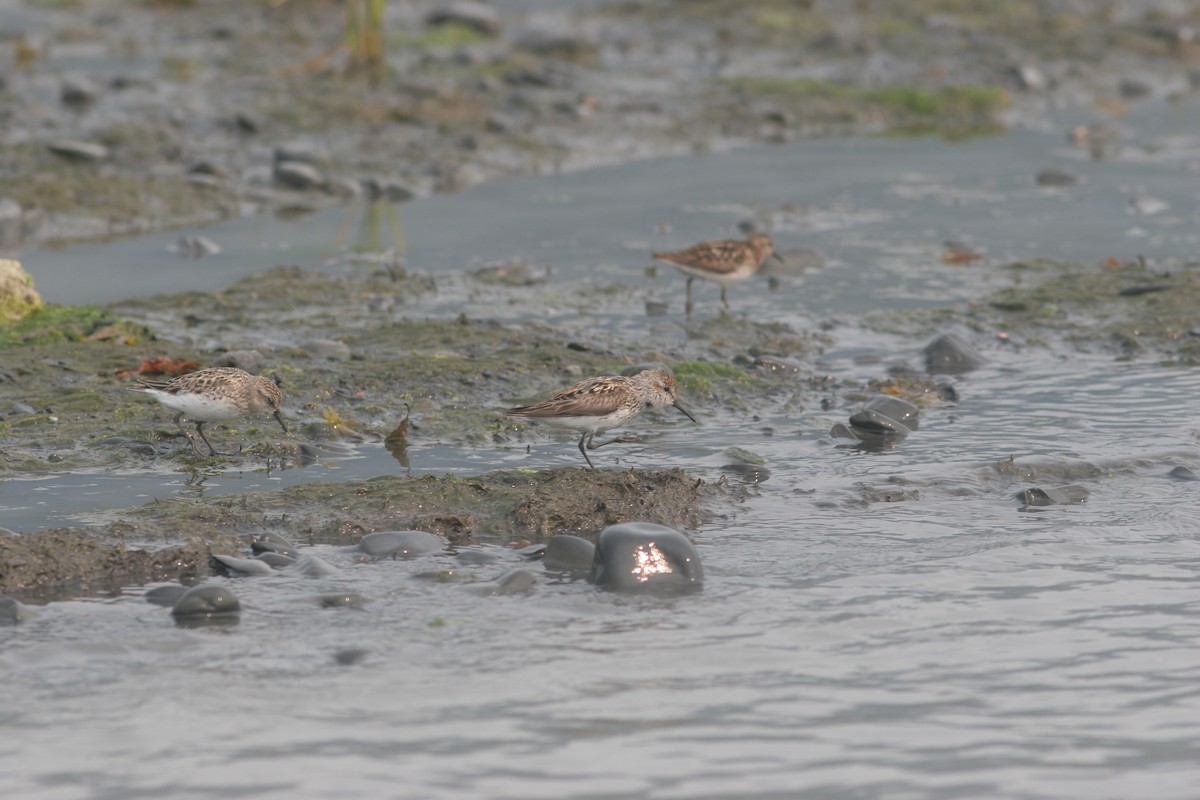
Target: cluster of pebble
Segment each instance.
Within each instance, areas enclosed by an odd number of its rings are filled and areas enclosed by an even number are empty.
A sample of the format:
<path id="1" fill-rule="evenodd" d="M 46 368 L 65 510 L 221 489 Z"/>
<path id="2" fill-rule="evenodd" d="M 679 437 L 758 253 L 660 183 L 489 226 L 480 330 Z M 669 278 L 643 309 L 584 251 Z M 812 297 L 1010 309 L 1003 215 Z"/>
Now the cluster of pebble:
<path id="1" fill-rule="evenodd" d="M 618 592 L 660 595 L 673 595 L 697 591 L 703 586 L 703 568 L 694 546 L 685 534 L 665 526 L 644 522 L 630 522 L 606 527 L 594 543 L 574 535 L 555 535 L 546 542 L 516 551 L 528 562 L 540 562 L 543 573 L 581 577 L 597 587 Z M 269 532 L 251 537 L 249 557 L 214 554 L 214 570 L 235 577 L 266 576 L 282 569 L 314 578 L 338 576 L 340 568 L 302 549 L 280 535 Z M 243 607 L 236 596 L 225 584 L 207 583 L 188 588 L 181 585 L 158 586 L 145 594 L 147 602 L 169 607 L 176 623 L 184 626 L 237 624 Z M 370 532 L 346 551 L 359 562 L 407 559 L 449 554 L 464 566 L 495 560 L 477 548 L 454 549 L 446 538 L 424 530 Z M 538 572 L 524 567 L 510 569 L 493 580 L 469 584 L 470 590 L 483 595 L 506 595 L 532 591 L 539 581 Z M 323 607 L 361 606 L 368 600 L 354 591 L 319 594 L 316 601 Z M 431 577 L 454 579 L 453 573 L 438 569 Z"/>

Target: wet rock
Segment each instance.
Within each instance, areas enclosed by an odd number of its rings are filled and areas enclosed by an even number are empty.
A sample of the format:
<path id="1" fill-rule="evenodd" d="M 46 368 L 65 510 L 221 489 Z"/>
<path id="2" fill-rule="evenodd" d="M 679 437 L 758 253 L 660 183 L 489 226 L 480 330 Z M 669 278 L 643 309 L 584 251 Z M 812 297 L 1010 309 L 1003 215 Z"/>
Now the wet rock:
<path id="1" fill-rule="evenodd" d="M 276 183 L 285 187 L 302 191 L 310 190 L 322 187 L 325 182 L 323 175 L 314 167 L 309 164 L 297 161 L 280 161 L 274 167 L 273 176 Z"/>
<path id="2" fill-rule="evenodd" d="M 595 554 L 595 546 L 589 541 L 580 537 L 566 534 L 561 534 L 552 537 L 546 542 L 543 557 L 543 565 L 548 570 L 570 572 L 585 572 L 590 570 Z"/>
<path id="3" fill-rule="evenodd" d="M 146 601 L 152 604 L 167 607 L 174 607 L 182 596 L 188 592 L 189 588 L 181 585 L 167 585 L 153 588 L 147 591 L 143 596 Z"/>
<path id="4" fill-rule="evenodd" d="M 342 342 L 326 339 L 315 339 L 303 342 L 302 347 L 311 357 L 341 361 L 349 359 L 351 355 L 350 347 Z"/>
<path id="5" fill-rule="evenodd" d="M 34 288 L 32 278 L 17 260 L 0 258 L 0 321 L 10 321 L 22 319 L 44 304 L 42 299 Z"/>
<path id="6" fill-rule="evenodd" d="M 803 364 L 795 359 L 766 355 L 761 355 L 754 358 L 753 366 L 761 372 L 774 375 L 785 375 L 790 376 L 800 374 L 804 368 Z"/>
<path id="7" fill-rule="evenodd" d="M 316 166 L 328 164 L 329 160 L 328 152 L 318 145 L 308 141 L 296 140 L 277 145 L 273 151 L 273 160 L 276 165 L 283 163 L 298 163 Z"/>
<path id="8" fill-rule="evenodd" d="M 851 416 L 849 420 L 851 427 L 876 435 L 906 435 L 917 428 L 919 423 L 919 411 L 915 405 L 899 398 L 883 394 L 873 396 L 864 406 L 862 410 Z"/>
<path id="9" fill-rule="evenodd" d="M 10 409 L 10 414 L 14 416 L 28 415 L 37 413 L 36 409 L 25 403 L 18 402 L 13 404 Z"/>
<path id="10" fill-rule="evenodd" d="M 99 94 L 97 86 L 90 81 L 83 78 L 74 77 L 65 79 L 60 86 L 60 99 L 65 105 L 79 109 L 89 106 L 95 102 Z"/>
<path id="11" fill-rule="evenodd" d="M 251 541 L 251 547 L 252 551 L 257 554 L 261 554 L 270 553 L 280 555 L 295 560 L 301 558 L 302 554 L 291 542 L 282 542 L 272 539 L 265 539 L 261 538 Z"/>
<path id="12" fill-rule="evenodd" d="M 1144 98 L 1150 96 L 1153 92 L 1153 85 L 1147 81 L 1139 78 L 1129 77 L 1122 77 L 1118 84 L 1118 90 L 1121 96 L 1127 100 L 1135 100 Z"/>
<path id="13" fill-rule="evenodd" d="M 1015 77 L 1022 88 L 1032 91 L 1041 91 L 1047 88 L 1049 83 L 1044 73 L 1036 66 L 1029 64 L 1022 64 L 1014 68 Z"/>
<path id="14" fill-rule="evenodd" d="M 703 585 L 703 572 L 699 557 L 689 539 L 683 534 L 671 528 L 646 522 L 630 522 L 606 527 L 599 535 L 589 580 L 598 586 L 620 592 L 675 593 L 699 590 Z"/>
<path id="15" fill-rule="evenodd" d="M 262 128 L 256 116 L 245 112 L 238 112 L 233 119 L 234 126 L 239 130 L 245 133 L 257 133 Z"/>
<path id="16" fill-rule="evenodd" d="M 167 247 L 168 251 L 186 258 L 198 258 L 221 253 L 221 246 L 204 236 L 196 235 L 184 235 Z"/>
<path id="17" fill-rule="evenodd" d="M 449 24 L 458 24 L 472 29 L 485 36 L 497 36 L 501 30 L 501 23 L 498 13 L 491 7 L 481 2 L 450 2 L 442 5 L 430 12 L 425 19 L 427 25 L 433 27 Z"/>
<path id="18" fill-rule="evenodd" d="M 282 569 L 294 565 L 298 559 L 293 557 L 273 552 L 263 552 L 255 556 L 256 560 L 260 561 L 275 569 Z"/>
<path id="19" fill-rule="evenodd" d="M 218 178 L 228 178 L 228 171 L 223 167 L 216 163 L 208 160 L 201 160 L 189 166 L 187 172 L 192 175 L 206 175 Z"/>
<path id="20" fill-rule="evenodd" d="M 74 140 L 55 140 L 47 143 L 47 148 L 54 154 L 69 160 L 80 162 L 97 162 L 105 160 L 110 156 L 108 148 L 100 144 L 90 142 Z"/>
<path id="21" fill-rule="evenodd" d="M 192 588 L 183 594 L 175 604 L 171 613 L 176 619 L 187 620 L 201 620 L 236 616 L 240 611 L 240 603 L 234 594 L 224 587 L 212 585 L 201 585 Z"/>
<path id="22" fill-rule="evenodd" d="M 26 613 L 23 605 L 12 598 L 0 596 L 0 626 L 13 626 L 18 624 L 26 618 Z"/>
<path id="23" fill-rule="evenodd" d="M 220 554 L 213 554 L 211 559 L 215 562 L 214 569 L 218 574 L 225 574 L 234 577 L 271 575 L 274 571 L 271 566 L 259 560 L 241 558 Z"/>
<path id="24" fill-rule="evenodd" d="M 725 475 L 743 483 L 752 484 L 762 483 L 770 477 L 770 470 L 761 464 L 734 462 L 721 466 L 721 472 Z"/>
<path id="25" fill-rule="evenodd" d="M 210 366 L 215 367 L 237 367 L 253 374 L 259 374 L 266 364 L 263 354 L 254 348 L 250 350 L 231 350 L 219 355 L 211 361 Z"/>
<path id="26" fill-rule="evenodd" d="M 472 585 L 470 591 L 483 596 L 498 596 L 516 594 L 530 591 L 537 585 L 537 576 L 527 569 L 517 568 L 506 573 L 496 580 Z"/>
<path id="27" fill-rule="evenodd" d="M 1041 507 L 1055 505 L 1063 505 L 1080 504 L 1086 501 L 1090 493 L 1086 487 L 1079 485 L 1066 485 L 1066 486 L 1047 488 L 1032 487 L 1019 492 L 1016 496 L 1026 507 Z"/>
<path id="28" fill-rule="evenodd" d="M 255 544 L 271 542 L 296 551 L 297 547 L 290 539 L 283 535 L 273 531 L 263 531 L 249 536 L 249 544 L 253 550 Z"/>
<path id="29" fill-rule="evenodd" d="M 325 608 L 362 608 L 370 601 L 360 594 L 352 592 L 346 593 L 329 593 L 318 595 L 317 600 L 320 607 Z"/>
<path id="30" fill-rule="evenodd" d="M 367 648 L 346 648 L 336 652 L 334 656 L 335 661 L 340 665 L 347 666 L 361 662 L 370 652 Z"/>
<path id="31" fill-rule="evenodd" d="M 1039 172 L 1035 178 L 1037 185 L 1042 186 L 1060 187 L 1065 186 L 1072 185 L 1078 182 L 1078 176 L 1068 170 L 1052 168 L 1045 168 Z"/>
<path id="32" fill-rule="evenodd" d="M 1169 472 L 1169 476 L 1177 480 L 1190 481 L 1195 481 L 1200 480 L 1200 477 L 1194 471 L 1187 467 L 1181 465 L 1174 468 Z"/>
<path id="33" fill-rule="evenodd" d="M 315 578 L 331 577 L 340 574 L 338 568 L 319 558 L 310 554 L 306 554 L 298 559 L 289 569 L 306 577 Z"/>
<path id="34" fill-rule="evenodd" d="M 0 248 L 16 246 L 22 240 L 23 214 L 23 209 L 15 200 L 5 197 L 0 197 Z"/>
<path id="35" fill-rule="evenodd" d="M 365 535 L 357 547 L 358 550 L 373 558 L 409 558 L 420 555 L 444 552 L 448 545 L 448 540 L 435 534 L 417 530 L 375 532 Z"/>
<path id="36" fill-rule="evenodd" d="M 938 337 L 923 349 L 926 363 L 926 371 L 932 374 L 960 374 L 976 370 L 985 363 L 985 359 L 965 340 L 952 332 Z"/>
<path id="37" fill-rule="evenodd" d="M 399 179 L 389 178 L 372 177 L 365 179 L 362 183 L 364 189 L 369 197 L 373 199 L 385 199 L 394 203 L 407 202 L 417 196 L 417 191 L 409 184 Z"/>

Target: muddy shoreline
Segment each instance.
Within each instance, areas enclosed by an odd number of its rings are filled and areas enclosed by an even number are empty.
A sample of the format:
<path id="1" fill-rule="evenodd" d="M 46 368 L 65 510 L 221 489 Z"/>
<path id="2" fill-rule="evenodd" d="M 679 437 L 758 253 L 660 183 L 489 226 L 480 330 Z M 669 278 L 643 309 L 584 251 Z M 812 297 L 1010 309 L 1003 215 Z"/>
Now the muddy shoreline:
<path id="1" fill-rule="evenodd" d="M 17 122 L 0 141 L 7 165 L 0 190 L 19 210 L 0 249 L 134 233 L 252 213 L 302 213 L 366 193 L 401 202 L 408 196 L 459 189 L 500 174 L 549 172 L 607 162 L 831 133 L 937 133 L 951 137 L 992 134 L 1013 117 L 1033 118 L 1049 103 L 1076 103 L 1116 114 L 1127 97 L 1187 91 L 1198 53 L 1184 31 L 1194 20 L 1132 11 L 1134 3 L 1053 16 L 1061 37 L 1024 37 L 1041 4 L 1011 3 L 1001 15 L 924 9 L 915 15 L 867 15 L 767 2 L 757 14 L 730 14 L 730 4 L 712 0 L 500 15 L 498 34 L 432 25 L 414 7 L 397 7 L 390 76 L 375 84 L 303 58 L 335 39 L 339 23 L 325 4 L 150 9 L 117 1 L 89 5 L 84 23 L 61 10 L 28 11 L 29 62 L 0 88 L 0 107 Z M 408 417 L 410 438 L 482 447 L 518 447 L 536 432 L 503 418 L 500 410 L 593 374 L 651 362 L 671 363 L 689 403 L 703 410 L 752 413 L 760 407 L 858 401 L 876 390 L 936 403 L 937 383 L 922 376 L 881 375 L 872 383 L 833 383 L 816 362 L 834 334 L 724 316 L 699 322 L 668 347 L 598 334 L 582 342 L 544 325 L 422 318 L 420 302 L 444 280 L 379 258 L 337 277 L 293 267 L 270 269 L 218 292 L 167 295 L 90 308 L 51 308 L 3 331 L 0 407 L 17 409 L 0 420 L 0 479 L 121 468 L 173 471 L 276 468 L 387 437 Z M 393 480 L 384 508 L 349 501 L 378 491 L 373 481 L 130 509 L 104 526 L 0 537 L 0 591 L 40 592 L 203 576 L 213 549 L 233 549 L 243 535 L 271 525 L 299 541 L 343 541 L 373 530 L 410 526 L 507 545 L 634 519 L 692 529 L 740 496 L 672 471 L 566 470 Z M 1007 265 L 1027 279 L 965 308 L 867 315 L 865 326 L 918 338 L 953 328 L 1006 336 L 1016 346 L 1060 346 L 1195 364 L 1198 338 L 1187 321 L 1200 293 L 1193 265 L 1054 263 Z M 281 439 L 269 420 L 221 431 L 245 445 L 238 458 L 206 463 L 182 446 L 166 412 L 125 390 L 132 368 L 166 352 L 207 366 L 222 358 L 280 380 L 297 433 Z M 119 68 L 82 108 L 58 99 L 70 72 L 58 57 L 82 52 Z M 104 157 L 65 156 L 47 146 L 68 134 L 105 147 Z M 472 291 L 542 291 L 536 284 L 497 288 L 495 274 L 464 277 Z M 114 47 L 139 40 L 136 55 L 120 61 Z M 141 82 L 128 71 L 148 63 L 153 75 Z M 896 80 L 879 85 L 880 63 Z"/>

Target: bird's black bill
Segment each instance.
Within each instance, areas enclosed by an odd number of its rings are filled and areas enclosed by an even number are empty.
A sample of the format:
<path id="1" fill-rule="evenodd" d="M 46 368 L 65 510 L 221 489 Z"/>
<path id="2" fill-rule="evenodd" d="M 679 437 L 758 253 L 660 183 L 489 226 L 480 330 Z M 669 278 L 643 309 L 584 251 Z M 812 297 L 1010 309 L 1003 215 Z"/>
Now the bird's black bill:
<path id="1" fill-rule="evenodd" d="M 676 399 L 672 405 L 686 416 L 693 422 L 698 424 L 698 422 L 689 410 L 685 407 Z"/>
<path id="2" fill-rule="evenodd" d="M 784 260 L 777 252 L 772 252 L 770 257 L 777 261 L 781 264 L 785 264 Z"/>
<path id="3" fill-rule="evenodd" d="M 288 429 L 281 415 L 281 411 L 277 410 L 273 416 L 279 423 L 283 429 L 284 432 L 287 433 Z"/>

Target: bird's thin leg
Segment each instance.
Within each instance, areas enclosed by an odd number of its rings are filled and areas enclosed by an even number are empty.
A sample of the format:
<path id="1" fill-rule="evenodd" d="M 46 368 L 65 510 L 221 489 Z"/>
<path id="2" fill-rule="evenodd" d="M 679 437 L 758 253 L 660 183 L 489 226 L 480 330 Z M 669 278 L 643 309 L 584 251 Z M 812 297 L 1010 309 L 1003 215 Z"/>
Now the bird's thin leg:
<path id="1" fill-rule="evenodd" d="M 721 288 L 721 299 L 725 310 L 729 310 L 730 305 L 727 299 L 727 287 L 723 286 Z"/>
<path id="2" fill-rule="evenodd" d="M 216 450 L 203 432 L 203 426 L 204 422 L 196 422 L 197 432 L 204 442 L 209 448 L 212 456 L 232 456 L 239 455 L 241 450 L 240 446 L 238 452 L 223 453 Z M 196 449 L 195 446 L 193 439 L 193 448 Z M 199 454 L 198 449 L 196 454 Z"/>
<path id="3" fill-rule="evenodd" d="M 689 276 L 687 281 L 686 294 L 686 303 L 685 307 L 686 311 L 686 316 L 690 317 L 693 310 L 692 291 L 692 286 L 694 278 Z"/>
<path id="4" fill-rule="evenodd" d="M 593 443 L 590 439 L 587 445 L 587 449 L 594 449 L 614 443 L 638 443 L 642 441 L 637 435 L 623 435 L 598 443 Z"/>
<path id="5" fill-rule="evenodd" d="M 590 469 L 594 470 L 595 468 L 588 455 L 585 448 L 585 441 L 588 442 L 588 447 L 590 447 L 590 440 L 593 435 L 591 432 L 584 432 L 579 441 L 579 449 Z"/>
<path id="6" fill-rule="evenodd" d="M 182 434 L 188 442 L 196 455 L 200 456 L 204 455 L 196 443 L 194 434 L 183 426 L 182 421 L 184 414 L 181 412 L 174 417 L 174 421 Z"/>

